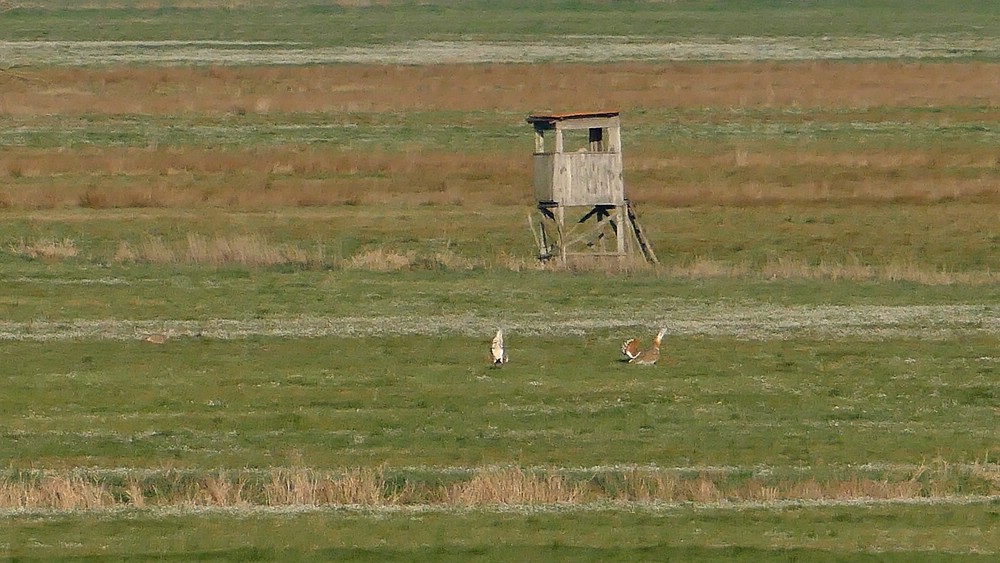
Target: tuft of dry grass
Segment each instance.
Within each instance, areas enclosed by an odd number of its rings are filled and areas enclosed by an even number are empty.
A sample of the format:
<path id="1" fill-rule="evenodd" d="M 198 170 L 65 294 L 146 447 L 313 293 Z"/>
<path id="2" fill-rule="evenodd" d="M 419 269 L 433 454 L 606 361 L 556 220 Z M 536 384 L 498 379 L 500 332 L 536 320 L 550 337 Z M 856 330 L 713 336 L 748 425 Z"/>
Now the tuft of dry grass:
<path id="1" fill-rule="evenodd" d="M 0 507 L 17 509 L 34 508 L 64 510 L 105 508 L 113 506 L 116 502 L 108 487 L 77 476 L 47 476 L 36 482 L 26 482 L 16 481 L 6 478 L 0 480 Z"/>
<path id="2" fill-rule="evenodd" d="M 196 234 L 189 234 L 185 241 L 169 242 L 157 237 L 148 238 L 137 244 L 133 244 L 125 241 L 120 242 L 112 259 L 116 262 L 139 262 L 169 264 L 183 263 L 215 266 L 236 265 L 255 267 L 285 264 L 294 264 L 307 266 L 322 265 L 325 261 L 325 254 L 322 246 L 310 252 L 291 245 L 276 245 L 267 241 L 265 237 L 255 234 L 217 237 L 211 238 Z"/>
<path id="3" fill-rule="evenodd" d="M 470 480 L 452 485 L 443 492 L 443 503 L 450 505 L 466 507 L 498 504 L 509 505 L 570 504 L 585 502 L 592 498 L 585 483 L 571 481 L 555 472 L 545 471 L 540 474 L 535 474 L 518 467 L 492 468 L 476 471 Z"/>
<path id="4" fill-rule="evenodd" d="M 354 270 L 363 270 L 379 272 L 388 272 L 408 270 L 468 270 L 486 265 L 485 261 L 468 258 L 446 249 L 424 254 L 409 251 L 402 253 L 382 248 L 372 248 L 363 250 L 344 261 L 343 268 Z M 522 267 L 522 263 L 502 256 L 496 262 L 500 264 Z"/>
<path id="5" fill-rule="evenodd" d="M 389 492 L 383 469 L 352 468 L 339 475 L 325 474 L 305 468 L 279 469 L 272 472 L 270 481 L 265 485 L 264 494 L 265 502 L 270 506 L 302 506 L 345 505 L 378 506 L 398 504 L 405 495 L 405 491 Z"/>
<path id="6" fill-rule="evenodd" d="M 245 477 L 239 476 L 232 478 L 221 471 L 219 474 L 207 476 L 198 483 L 190 497 L 182 500 L 181 504 L 201 506 L 231 507 L 236 506 L 245 506 L 250 503 L 245 497 L 246 481 Z"/>
<path id="7" fill-rule="evenodd" d="M 404 254 L 379 248 L 375 249 L 364 250 L 345 261 L 345 267 L 349 269 L 382 272 L 398 271 L 410 268 L 414 260 L 414 252 L 408 252 Z"/>
<path id="8" fill-rule="evenodd" d="M 124 489 L 124 495 L 121 501 L 134 508 L 144 508 L 146 504 L 145 494 L 141 484 L 138 479 L 133 477 L 127 480 Z"/>
<path id="9" fill-rule="evenodd" d="M 53 261 L 63 260 L 76 257 L 79 252 L 74 242 L 69 239 L 56 240 L 50 239 L 41 239 L 32 241 L 24 239 L 20 239 L 19 241 L 10 245 L 10 251 L 16 255 L 31 259 L 37 259 Z"/>

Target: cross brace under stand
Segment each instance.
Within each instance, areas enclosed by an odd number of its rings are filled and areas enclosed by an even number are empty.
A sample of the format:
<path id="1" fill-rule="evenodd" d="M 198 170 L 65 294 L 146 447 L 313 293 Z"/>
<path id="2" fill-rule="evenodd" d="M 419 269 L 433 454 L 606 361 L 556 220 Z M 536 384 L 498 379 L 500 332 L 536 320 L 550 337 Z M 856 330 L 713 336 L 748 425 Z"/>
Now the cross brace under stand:
<path id="1" fill-rule="evenodd" d="M 627 199 L 623 206 L 597 204 L 567 229 L 564 218 L 566 208 L 554 202 L 543 202 L 537 205 L 542 218 L 536 227 L 531 214 L 528 215 L 529 226 L 539 251 L 538 258 L 543 261 L 555 258 L 565 261 L 568 256 L 616 256 L 622 258 L 631 253 L 633 239 L 646 261 L 653 264 L 659 263 L 650 243 L 644 234 L 637 220 L 634 206 Z M 607 249 L 607 241 L 612 238 L 616 243 L 614 251 Z M 619 222 L 626 225 L 624 231 L 619 230 Z M 592 217 L 595 222 L 587 223 Z"/>

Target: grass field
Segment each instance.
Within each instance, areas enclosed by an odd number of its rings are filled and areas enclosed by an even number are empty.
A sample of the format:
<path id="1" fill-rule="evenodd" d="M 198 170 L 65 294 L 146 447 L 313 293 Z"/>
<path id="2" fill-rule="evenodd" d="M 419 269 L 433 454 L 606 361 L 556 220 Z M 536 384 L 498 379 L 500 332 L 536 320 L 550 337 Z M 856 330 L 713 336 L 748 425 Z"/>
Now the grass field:
<path id="1" fill-rule="evenodd" d="M 1000 14 L 990 2 L 619 2 L 261 2 L 98 0 L 0 3 L 0 535 L 0 558 L 15 560 L 129 560 L 627 561 L 993 561 L 1000 552 L 1000 382 L 1000 259 L 997 255 L 1000 165 Z M 626 189 L 662 263 L 539 265 L 525 217 L 532 211 L 529 112 L 606 108 L 622 110 Z M 625 337 L 649 339 L 661 325 L 670 330 L 656 367 L 621 364 L 617 350 Z M 488 341 L 499 326 L 506 328 L 510 362 L 499 370 L 486 365 Z"/>

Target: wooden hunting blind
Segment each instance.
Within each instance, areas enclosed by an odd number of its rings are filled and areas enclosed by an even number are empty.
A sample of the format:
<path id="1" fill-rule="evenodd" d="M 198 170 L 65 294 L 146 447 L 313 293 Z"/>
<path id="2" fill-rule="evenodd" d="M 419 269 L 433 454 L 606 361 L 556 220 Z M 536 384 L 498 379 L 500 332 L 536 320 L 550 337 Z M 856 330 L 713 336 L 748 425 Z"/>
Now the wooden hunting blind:
<path id="1" fill-rule="evenodd" d="M 625 195 L 619 111 L 596 112 L 529 115 L 525 120 L 534 127 L 535 139 L 533 161 L 535 198 L 541 217 L 538 227 L 530 220 L 541 260 L 556 258 L 563 262 L 575 256 L 608 256 L 623 259 L 633 253 L 637 245 L 648 262 L 658 262 L 636 221 L 634 210 Z M 567 227 L 566 214 L 581 216 Z"/>

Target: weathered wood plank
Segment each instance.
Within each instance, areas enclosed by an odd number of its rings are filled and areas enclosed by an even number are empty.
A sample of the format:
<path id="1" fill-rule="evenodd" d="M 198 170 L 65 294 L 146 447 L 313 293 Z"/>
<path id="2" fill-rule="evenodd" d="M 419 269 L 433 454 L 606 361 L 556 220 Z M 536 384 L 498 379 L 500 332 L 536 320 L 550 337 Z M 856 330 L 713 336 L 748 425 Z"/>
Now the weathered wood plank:
<path id="1" fill-rule="evenodd" d="M 622 173 L 622 158 L 620 153 L 600 153 L 582 152 L 580 153 L 561 153 L 534 155 L 534 182 L 536 201 L 557 201 L 560 205 L 573 206 L 600 205 L 620 205 L 625 201 Z"/>

